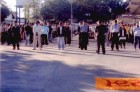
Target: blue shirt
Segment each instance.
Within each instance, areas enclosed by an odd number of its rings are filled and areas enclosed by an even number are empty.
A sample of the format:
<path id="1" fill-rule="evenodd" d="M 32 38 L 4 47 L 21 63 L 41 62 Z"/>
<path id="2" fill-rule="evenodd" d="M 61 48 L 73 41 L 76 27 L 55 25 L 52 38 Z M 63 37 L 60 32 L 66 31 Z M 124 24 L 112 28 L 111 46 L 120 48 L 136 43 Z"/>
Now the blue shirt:
<path id="1" fill-rule="evenodd" d="M 119 32 L 120 26 L 117 24 L 116 24 L 112 26 L 112 33 L 117 32 Z"/>
<path id="2" fill-rule="evenodd" d="M 89 26 L 85 25 L 81 26 L 80 30 L 82 31 L 80 32 L 88 32 Z"/>
<path id="3" fill-rule="evenodd" d="M 46 26 L 42 26 L 42 34 L 48 34 L 49 32 L 49 28 Z"/>

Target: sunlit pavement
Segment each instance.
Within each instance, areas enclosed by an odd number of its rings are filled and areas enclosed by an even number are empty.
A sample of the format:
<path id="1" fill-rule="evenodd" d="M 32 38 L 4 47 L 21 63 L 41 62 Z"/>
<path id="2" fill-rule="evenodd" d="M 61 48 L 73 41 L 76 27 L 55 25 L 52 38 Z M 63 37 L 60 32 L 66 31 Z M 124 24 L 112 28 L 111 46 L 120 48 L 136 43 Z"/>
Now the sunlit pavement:
<path id="1" fill-rule="evenodd" d="M 74 39 L 71 46 L 67 45 L 66 46 L 65 50 L 58 50 L 56 42 L 51 43 L 47 46 L 43 46 L 42 51 L 38 49 L 36 50 L 31 50 L 34 48 L 31 46 L 25 46 L 23 42 L 21 45 L 20 50 L 12 50 L 12 46 L 7 46 L 5 45 L 0 47 L 1 53 L 1 92 L 128 92 L 128 91 L 124 91 L 104 90 L 99 90 L 95 88 L 95 78 L 97 77 L 114 78 L 125 78 L 140 77 L 140 50 L 135 51 L 133 47 L 133 45 L 129 44 L 128 43 L 126 49 L 123 49 L 119 51 L 113 50 L 115 51 L 111 51 L 109 46 L 108 45 L 106 55 L 100 54 L 96 54 L 96 42 L 92 40 L 91 39 L 87 51 L 83 50 L 83 51 L 78 48 L 78 41 Z M 135 91 L 129 91 L 130 92 L 137 92 Z"/>

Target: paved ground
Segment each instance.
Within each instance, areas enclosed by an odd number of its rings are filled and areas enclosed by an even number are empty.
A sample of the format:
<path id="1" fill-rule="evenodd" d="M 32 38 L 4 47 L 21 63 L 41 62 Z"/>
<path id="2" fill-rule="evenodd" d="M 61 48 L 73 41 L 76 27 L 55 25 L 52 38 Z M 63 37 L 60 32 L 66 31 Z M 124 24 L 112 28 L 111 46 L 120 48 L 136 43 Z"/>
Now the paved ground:
<path id="1" fill-rule="evenodd" d="M 1 92 L 129 92 L 127 91 L 121 91 L 97 90 L 95 87 L 95 78 L 98 77 L 108 77 L 106 78 L 115 77 L 140 77 L 140 50 L 135 51 L 132 45 L 128 45 L 125 50 L 117 51 L 110 51 L 110 47 L 107 47 L 107 55 L 97 54 L 95 53 L 96 47 L 96 43 L 91 40 L 87 51 L 82 51 L 78 48 L 77 41 L 78 40 L 74 40 L 71 46 L 66 46 L 65 50 L 59 50 L 57 49 L 57 45 L 53 43 L 43 47 L 43 50 L 41 51 L 38 49 L 35 51 L 32 50 L 32 46 L 26 46 L 22 43 L 21 50 L 17 50 L 13 51 L 11 46 L 0 46 L 1 54 Z M 137 92 L 135 91 L 129 91 L 132 92 Z"/>

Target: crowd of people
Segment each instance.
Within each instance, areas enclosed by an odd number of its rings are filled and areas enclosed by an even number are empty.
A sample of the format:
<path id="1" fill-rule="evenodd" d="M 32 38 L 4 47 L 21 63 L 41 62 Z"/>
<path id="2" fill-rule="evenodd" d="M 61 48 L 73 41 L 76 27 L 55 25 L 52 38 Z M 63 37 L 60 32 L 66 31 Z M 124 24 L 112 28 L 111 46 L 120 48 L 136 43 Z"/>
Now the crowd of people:
<path id="1" fill-rule="evenodd" d="M 53 30 L 52 26 L 50 22 L 43 22 L 40 20 L 34 23 L 30 23 L 19 25 L 18 26 L 17 21 L 14 21 L 14 22 L 10 24 L 6 23 L 4 23 L 1 25 L 0 26 L 1 27 L 0 36 L 1 45 L 5 44 L 6 42 L 8 46 L 9 45 L 13 45 L 13 50 L 15 50 L 17 46 L 18 51 L 20 48 L 18 47 L 20 47 L 19 43 L 23 41 L 25 41 L 25 45 L 33 45 L 33 50 L 35 50 L 38 46 L 41 50 L 43 45 L 49 45 L 47 44 L 52 43 L 53 37 L 58 37 L 58 48 L 61 49 L 61 48 L 64 49 L 64 45 L 69 44 L 70 46 L 71 42 L 71 30 L 69 22 L 60 22 L 58 26 L 57 24 L 57 29 L 54 29 L 59 31 L 53 32 Z"/>
<path id="2" fill-rule="evenodd" d="M 139 44 L 139 50 L 140 48 L 140 27 L 139 23 L 132 25 L 127 24 L 129 25 L 127 25 L 122 22 L 123 23 L 118 23 L 116 19 L 114 24 L 108 24 L 101 22 L 98 23 L 100 24 L 96 27 L 97 39 L 97 44 L 98 50 L 97 48 L 97 53 L 99 53 L 100 49 L 100 44 L 102 47 L 103 54 L 105 54 L 105 42 L 107 42 L 107 45 L 110 41 L 111 43 L 111 48 L 112 52 L 114 49 L 114 45 L 116 45 L 116 50 L 120 51 L 119 50 L 120 47 L 121 49 L 124 48 L 125 50 L 126 46 L 126 42 L 134 44 L 135 51 L 136 50 L 138 42 Z"/>
<path id="3" fill-rule="evenodd" d="M 58 49 L 62 49 L 64 50 L 66 44 L 71 44 L 71 36 L 73 35 L 71 30 L 72 30 L 71 26 L 69 22 L 59 22 L 55 30 L 56 32 L 55 36 L 53 36 L 53 30 L 52 26 L 50 22 L 43 22 L 40 20 L 39 20 L 34 23 L 29 23 L 22 25 L 17 25 L 17 23 L 16 21 L 10 24 L 6 23 L 0 25 L 1 29 L 0 35 L 1 39 L 1 44 L 2 46 L 5 42 L 8 45 L 12 44 L 13 45 L 13 49 L 14 51 L 17 47 L 18 51 L 20 49 L 20 45 L 19 43 L 25 40 L 25 45 L 33 45 L 33 50 L 37 50 L 36 49 L 38 46 L 40 50 L 42 49 L 43 45 L 47 45 L 52 42 L 53 37 L 57 37 L 58 39 Z M 138 42 L 139 44 L 139 50 L 140 48 L 140 28 L 139 23 L 133 24 L 135 25 L 129 24 L 127 25 L 122 22 L 123 23 L 118 23 L 116 19 L 114 24 L 113 22 L 113 24 L 100 21 L 100 22 L 96 24 L 94 36 L 97 40 L 97 49 L 96 53 L 100 54 L 100 48 L 102 45 L 102 51 L 104 55 L 106 52 L 105 45 L 106 47 L 105 43 L 107 43 L 107 45 L 111 44 L 111 48 L 112 52 L 114 49 L 114 45 L 116 45 L 116 49 L 119 51 L 120 49 L 118 48 L 126 48 L 126 42 L 128 42 L 134 44 L 134 47 L 136 50 Z M 81 50 L 85 49 L 86 51 L 89 43 L 89 38 L 90 28 L 88 23 L 84 21 L 80 21 L 79 24 L 77 31 L 77 32 L 79 35 L 79 47 Z"/>

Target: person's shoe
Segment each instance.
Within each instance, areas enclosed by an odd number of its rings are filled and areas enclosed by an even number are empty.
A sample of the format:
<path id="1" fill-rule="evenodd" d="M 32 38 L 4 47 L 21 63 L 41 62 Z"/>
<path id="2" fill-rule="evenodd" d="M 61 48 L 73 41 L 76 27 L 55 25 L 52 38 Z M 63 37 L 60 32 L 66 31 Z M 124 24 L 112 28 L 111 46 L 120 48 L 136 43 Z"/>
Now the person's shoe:
<path id="1" fill-rule="evenodd" d="M 32 49 L 35 50 L 37 49 Z"/>
<path id="2" fill-rule="evenodd" d="M 15 48 L 12 49 L 15 50 Z"/>
<path id="3" fill-rule="evenodd" d="M 17 48 L 17 50 L 20 50 L 20 48 Z"/>

